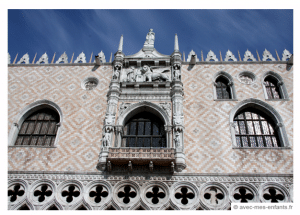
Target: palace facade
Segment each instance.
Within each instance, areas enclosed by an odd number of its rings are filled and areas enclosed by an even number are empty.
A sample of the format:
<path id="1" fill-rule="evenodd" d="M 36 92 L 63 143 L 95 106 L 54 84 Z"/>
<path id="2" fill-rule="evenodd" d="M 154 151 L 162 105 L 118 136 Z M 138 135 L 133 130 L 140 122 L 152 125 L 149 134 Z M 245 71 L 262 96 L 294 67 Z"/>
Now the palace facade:
<path id="1" fill-rule="evenodd" d="M 123 52 L 123 36 L 121 36 L 118 51 L 107 63 L 103 51 L 88 62 L 83 52 L 75 59 L 69 60 L 66 52 L 50 62 L 46 53 L 37 61 L 30 62 L 27 53 L 17 62 L 17 57 L 12 61 L 9 55 L 8 73 L 8 210 L 14 210 L 229 210 L 232 202 L 293 202 L 293 55 L 284 49 L 281 59 L 277 52 L 275 57 L 266 49 L 261 56 L 246 50 L 244 55 L 235 56 L 229 49 L 224 57 L 211 51 L 206 55 L 191 51 L 186 58 L 179 50 L 178 36 L 175 35 L 174 52 L 169 55 L 159 53 L 154 47 L 155 33 L 150 28 L 143 47 L 137 54 L 127 56 Z"/>

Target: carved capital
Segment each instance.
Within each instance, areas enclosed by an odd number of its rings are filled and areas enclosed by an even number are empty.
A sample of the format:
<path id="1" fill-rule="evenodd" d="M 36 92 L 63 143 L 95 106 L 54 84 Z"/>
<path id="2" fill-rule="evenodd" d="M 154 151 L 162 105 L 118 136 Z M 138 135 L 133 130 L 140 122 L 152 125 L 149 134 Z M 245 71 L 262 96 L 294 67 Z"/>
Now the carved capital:
<path id="1" fill-rule="evenodd" d="M 283 125 L 280 121 L 278 124 L 277 122 L 275 129 L 277 130 L 281 127 L 283 127 Z"/>

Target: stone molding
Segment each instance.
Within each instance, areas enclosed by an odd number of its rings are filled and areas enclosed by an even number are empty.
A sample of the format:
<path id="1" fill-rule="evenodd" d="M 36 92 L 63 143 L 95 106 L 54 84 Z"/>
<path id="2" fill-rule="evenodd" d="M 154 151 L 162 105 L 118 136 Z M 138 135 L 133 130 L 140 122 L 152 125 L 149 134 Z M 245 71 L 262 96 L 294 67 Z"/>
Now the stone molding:
<path id="1" fill-rule="evenodd" d="M 116 209 L 128 209 L 133 210 L 141 207 L 147 210 L 161 210 L 170 207 L 177 210 L 195 209 L 200 207 L 204 209 L 213 210 L 223 210 L 228 208 L 233 199 L 234 189 L 240 187 L 247 187 L 253 191 L 256 202 L 264 202 L 263 195 L 263 191 L 270 187 L 280 190 L 286 198 L 286 202 L 291 202 L 291 190 L 293 186 L 293 175 L 251 174 L 219 175 L 213 176 L 209 174 L 201 174 L 190 176 L 182 173 L 166 176 L 139 175 L 135 176 L 126 175 L 103 175 L 99 174 L 95 175 L 87 174 L 72 174 L 54 173 L 50 174 L 44 173 L 22 173 L 18 174 L 8 173 L 8 187 L 18 183 L 25 187 L 25 195 L 18 201 L 14 203 L 9 203 L 9 210 L 17 209 L 21 207 L 25 204 L 32 210 L 46 210 L 53 205 L 62 210 L 72 210 L 76 209 L 82 205 L 89 210 L 102 210 L 112 206 Z M 225 196 L 224 204 L 215 207 L 207 204 L 201 195 L 205 189 L 210 186 L 217 187 L 223 191 Z M 31 194 L 34 188 L 42 184 L 49 184 L 55 192 L 49 199 L 41 204 L 35 204 Z M 71 184 L 79 187 L 81 194 L 74 202 L 68 203 L 64 202 L 60 197 L 62 188 Z M 159 204 L 150 204 L 145 196 L 146 192 L 154 185 L 161 187 L 166 194 L 165 199 Z M 194 192 L 195 196 L 194 200 L 187 205 L 183 205 L 174 199 L 174 193 L 181 187 L 186 187 Z M 107 188 L 108 196 L 104 201 L 97 204 L 90 201 L 88 196 L 91 189 L 97 185 L 102 185 Z M 120 203 L 117 196 L 120 188 L 128 185 L 132 186 L 137 194 L 134 201 L 130 204 Z"/>

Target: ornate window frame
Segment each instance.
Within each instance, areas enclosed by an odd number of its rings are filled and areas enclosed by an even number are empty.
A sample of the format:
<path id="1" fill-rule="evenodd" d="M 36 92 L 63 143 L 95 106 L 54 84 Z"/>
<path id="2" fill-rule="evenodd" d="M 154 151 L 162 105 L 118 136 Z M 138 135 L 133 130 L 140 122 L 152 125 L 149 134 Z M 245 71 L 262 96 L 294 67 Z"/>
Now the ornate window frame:
<path id="1" fill-rule="evenodd" d="M 11 147 L 35 147 L 52 148 L 57 147 L 59 136 L 61 132 L 61 130 L 63 119 L 63 114 L 59 106 L 55 103 L 49 100 L 43 99 L 44 100 L 39 100 L 32 103 L 28 105 L 20 111 L 14 119 L 12 127 L 11 127 L 8 139 L 8 146 Z M 42 109 L 43 108 L 49 108 L 55 111 L 59 114 L 60 120 L 59 122 L 60 124 L 57 131 L 55 141 L 53 146 L 39 146 L 19 145 L 15 145 L 16 140 L 18 136 L 19 130 L 25 119 L 31 114 L 38 110 Z"/>
<path id="2" fill-rule="evenodd" d="M 242 101 L 235 106 L 233 108 L 230 112 L 229 117 L 229 123 L 231 135 L 233 149 L 291 149 L 289 142 L 284 124 L 282 119 L 279 113 L 270 105 L 260 100 L 252 98 L 250 98 Z M 271 118 L 275 123 L 278 134 L 279 140 L 282 146 L 277 148 L 273 147 L 248 147 L 246 148 L 237 146 L 236 141 L 234 123 L 234 117 L 237 112 L 246 108 L 248 107 L 252 107 L 257 109 L 263 112 L 269 116 L 271 117 Z"/>
<path id="3" fill-rule="evenodd" d="M 168 113 L 157 104 L 150 102 L 146 101 L 142 101 L 131 105 L 122 112 L 122 113 L 118 118 L 116 126 L 124 128 L 125 124 L 127 121 L 129 119 L 140 112 L 147 111 L 155 115 L 163 121 L 165 126 L 166 132 L 166 139 L 167 145 L 166 143 L 166 148 L 171 148 L 172 144 L 170 137 L 170 135 L 167 128 L 172 127 Z M 117 142 L 115 142 L 115 147 L 121 147 L 121 138 L 119 135 L 117 139 L 116 137 Z"/>
<path id="4" fill-rule="evenodd" d="M 213 78 L 213 89 L 214 101 L 237 101 L 236 90 L 235 92 L 235 87 L 233 79 L 231 75 L 224 71 L 219 71 L 221 72 L 216 73 Z M 228 80 L 228 84 L 230 87 L 231 99 L 219 99 L 217 98 L 216 81 L 220 76 L 221 76 Z"/>
<path id="5" fill-rule="evenodd" d="M 264 95 L 266 101 L 289 101 L 288 93 L 286 87 L 282 78 L 280 75 L 272 71 L 267 71 L 269 72 L 264 73 L 262 77 L 261 82 L 263 87 Z M 269 99 L 268 96 L 265 84 L 264 83 L 265 78 L 267 77 L 270 76 L 277 80 L 277 84 L 279 85 L 279 92 L 282 98 L 280 99 Z"/>

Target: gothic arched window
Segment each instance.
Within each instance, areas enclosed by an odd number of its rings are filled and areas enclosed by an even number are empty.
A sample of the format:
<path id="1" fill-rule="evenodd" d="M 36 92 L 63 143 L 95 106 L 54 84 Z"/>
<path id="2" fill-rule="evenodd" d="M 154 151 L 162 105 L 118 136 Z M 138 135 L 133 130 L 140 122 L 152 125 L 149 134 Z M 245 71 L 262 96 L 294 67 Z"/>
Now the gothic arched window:
<path id="1" fill-rule="evenodd" d="M 122 141 L 122 145 L 128 147 L 166 147 L 166 136 L 165 131 L 164 124 L 158 117 L 151 113 L 147 112 L 142 112 L 129 119 L 124 128 L 124 133 Z"/>
<path id="2" fill-rule="evenodd" d="M 275 78 L 271 76 L 267 76 L 264 80 L 264 83 L 266 90 L 268 98 L 269 99 L 281 99 L 282 97 L 280 92 L 280 88 L 279 81 Z"/>
<path id="3" fill-rule="evenodd" d="M 249 107 L 239 112 L 235 115 L 233 123 L 234 123 L 236 143 L 237 147 L 281 147 L 281 146 L 275 126 L 273 120 L 263 112 L 250 107 Z"/>
<path id="4" fill-rule="evenodd" d="M 15 143 L 15 145 L 41 146 L 53 146 L 55 141 L 56 136 L 60 120 L 59 114 L 55 111 L 51 109 L 47 108 L 43 108 L 34 112 L 25 119 L 20 127 L 19 133 Z"/>
<path id="5" fill-rule="evenodd" d="M 216 82 L 215 86 L 216 88 L 217 99 L 230 99 L 232 98 L 231 91 L 231 86 L 229 84 L 229 80 L 222 76 L 220 76 L 216 79 L 215 83 Z"/>

